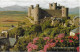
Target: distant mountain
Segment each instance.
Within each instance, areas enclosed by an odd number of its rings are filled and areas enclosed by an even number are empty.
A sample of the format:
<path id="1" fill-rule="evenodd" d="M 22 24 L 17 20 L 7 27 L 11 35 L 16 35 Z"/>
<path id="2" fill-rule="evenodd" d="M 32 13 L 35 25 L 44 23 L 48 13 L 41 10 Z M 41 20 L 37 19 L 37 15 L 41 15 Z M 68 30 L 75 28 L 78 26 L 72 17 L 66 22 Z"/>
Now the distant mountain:
<path id="1" fill-rule="evenodd" d="M 5 8 L 0 8 L 0 11 L 27 11 L 28 10 L 28 6 L 24 6 L 12 5 L 14 6 L 3 7 Z M 75 7 L 77 8 L 70 8 L 69 10 L 69 14 L 79 14 L 79 7 Z"/>
<path id="2" fill-rule="evenodd" d="M 5 9 L 1 8 L 0 7 L 0 11 L 5 11 Z"/>
<path id="3" fill-rule="evenodd" d="M 80 7 L 75 7 L 77 8 L 70 8 L 69 10 L 69 14 L 78 14 L 79 16 L 79 9 Z"/>
<path id="4" fill-rule="evenodd" d="M 28 7 L 27 6 L 23 6 L 13 5 L 14 6 L 3 7 L 5 8 L 0 8 L 0 11 L 27 11 L 28 9 Z"/>

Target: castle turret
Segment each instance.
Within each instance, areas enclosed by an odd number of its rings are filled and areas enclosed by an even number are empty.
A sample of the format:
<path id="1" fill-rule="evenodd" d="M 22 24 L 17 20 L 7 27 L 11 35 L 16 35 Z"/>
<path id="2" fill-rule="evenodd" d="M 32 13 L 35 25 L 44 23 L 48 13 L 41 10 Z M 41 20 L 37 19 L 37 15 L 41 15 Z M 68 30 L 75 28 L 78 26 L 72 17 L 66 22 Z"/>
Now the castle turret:
<path id="1" fill-rule="evenodd" d="M 35 8 L 33 6 L 33 5 L 31 5 L 31 9 Z"/>
<path id="2" fill-rule="evenodd" d="M 31 15 L 31 7 L 29 7 L 28 10 L 28 17 L 32 16 Z"/>
<path id="3" fill-rule="evenodd" d="M 52 9 L 52 5 L 53 4 L 49 3 L 49 9 Z"/>
<path id="4" fill-rule="evenodd" d="M 32 9 L 34 9 L 33 5 L 31 5 L 28 9 L 28 17 L 31 17 L 31 13 Z"/>
<path id="5" fill-rule="evenodd" d="M 68 8 L 62 7 L 62 17 L 68 17 Z"/>
<path id="6" fill-rule="evenodd" d="M 35 24 L 39 23 L 39 16 L 40 18 L 39 13 L 39 5 L 38 3 L 34 9 L 35 13 L 34 11 L 34 20 Z"/>
<path id="7" fill-rule="evenodd" d="M 53 10 L 56 10 L 57 8 L 57 3 L 53 3 Z"/>

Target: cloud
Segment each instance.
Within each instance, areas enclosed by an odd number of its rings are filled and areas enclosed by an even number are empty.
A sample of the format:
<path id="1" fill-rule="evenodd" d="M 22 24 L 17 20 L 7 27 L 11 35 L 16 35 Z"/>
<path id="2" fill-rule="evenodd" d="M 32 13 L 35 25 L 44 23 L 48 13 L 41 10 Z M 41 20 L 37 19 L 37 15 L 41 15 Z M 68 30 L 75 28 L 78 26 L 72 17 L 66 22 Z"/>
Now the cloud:
<path id="1" fill-rule="evenodd" d="M 79 5 L 79 0 L 0 0 L 0 7 L 4 7 L 14 5 L 27 6 L 34 5 L 35 7 L 36 4 L 40 4 L 40 6 L 44 8 L 48 8 L 48 4 L 51 3 L 56 2 L 64 6 L 71 8 L 78 7 Z"/>

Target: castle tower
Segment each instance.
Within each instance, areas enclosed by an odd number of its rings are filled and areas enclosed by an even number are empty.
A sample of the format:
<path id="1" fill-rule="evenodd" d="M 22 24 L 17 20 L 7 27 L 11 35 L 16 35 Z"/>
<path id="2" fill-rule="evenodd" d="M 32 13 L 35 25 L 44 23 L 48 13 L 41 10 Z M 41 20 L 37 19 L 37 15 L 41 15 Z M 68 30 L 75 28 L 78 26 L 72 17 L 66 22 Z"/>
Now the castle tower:
<path id="1" fill-rule="evenodd" d="M 53 10 L 56 10 L 57 8 L 57 3 L 53 3 Z"/>
<path id="2" fill-rule="evenodd" d="M 32 4 L 28 9 L 28 17 L 32 16 L 31 15 L 31 10 L 34 8 Z"/>
<path id="3" fill-rule="evenodd" d="M 62 7 L 62 17 L 68 17 L 68 8 Z"/>
<path id="4" fill-rule="evenodd" d="M 31 9 L 35 8 L 33 6 L 33 5 L 31 5 Z"/>
<path id="5" fill-rule="evenodd" d="M 38 24 L 39 22 L 39 16 L 40 18 L 39 13 L 39 5 L 38 3 L 34 9 L 35 13 L 34 11 L 34 20 L 35 24 Z"/>
<path id="6" fill-rule="evenodd" d="M 49 9 L 52 9 L 52 5 L 53 4 L 49 3 Z"/>
<path id="7" fill-rule="evenodd" d="M 28 10 L 28 17 L 32 16 L 31 15 L 31 7 L 29 7 Z"/>

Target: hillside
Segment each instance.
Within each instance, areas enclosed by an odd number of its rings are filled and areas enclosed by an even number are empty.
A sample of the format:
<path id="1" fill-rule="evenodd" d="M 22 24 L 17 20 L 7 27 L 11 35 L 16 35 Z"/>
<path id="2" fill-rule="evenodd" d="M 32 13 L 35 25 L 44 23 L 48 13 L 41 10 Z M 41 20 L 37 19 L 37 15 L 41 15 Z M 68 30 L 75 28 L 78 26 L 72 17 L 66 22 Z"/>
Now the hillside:
<path id="1" fill-rule="evenodd" d="M 13 5 L 14 6 L 3 7 L 5 8 L 0 8 L 0 11 L 27 11 L 28 9 L 28 7 L 27 6 L 23 6 Z"/>
<path id="2" fill-rule="evenodd" d="M 75 7 L 77 8 L 70 8 L 69 10 L 69 14 L 75 14 L 79 15 L 79 9 L 80 7 Z"/>

